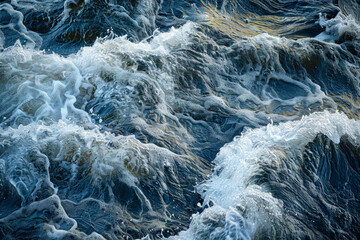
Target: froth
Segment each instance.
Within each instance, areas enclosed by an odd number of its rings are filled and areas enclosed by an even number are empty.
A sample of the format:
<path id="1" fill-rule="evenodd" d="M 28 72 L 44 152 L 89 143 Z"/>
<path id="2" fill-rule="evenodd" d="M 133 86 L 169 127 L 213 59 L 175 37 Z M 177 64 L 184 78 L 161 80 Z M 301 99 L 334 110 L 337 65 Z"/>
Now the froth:
<path id="1" fill-rule="evenodd" d="M 1 84 L 3 88 L 1 95 L 1 100 L 2 108 L 0 112 L 3 124 L 11 125 L 28 124 L 34 121 L 56 121 L 60 119 L 65 120 L 71 119 L 75 122 L 85 122 L 90 120 L 85 112 L 81 110 L 81 106 L 75 106 L 75 102 L 79 99 L 78 103 L 85 102 L 94 87 L 84 80 L 76 66 L 69 60 L 54 54 L 46 54 L 20 45 L 16 45 L 6 49 L 0 56 L 2 60 L 1 66 L 2 70 L 2 79 Z"/>
<path id="2" fill-rule="evenodd" d="M 289 152 L 293 152 L 302 151 L 306 144 L 313 140 L 317 134 L 321 133 L 327 136 L 336 143 L 339 143 L 341 136 L 346 134 L 358 141 L 360 134 L 357 127 L 360 123 L 354 120 L 349 120 L 344 113 L 330 113 L 326 111 L 322 113 L 315 113 L 304 117 L 299 121 L 288 122 L 277 125 L 270 124 L 266 127 L 247 131 L 230 143 L 224 146 L 220 151 L 215 160 L 216 165 L 215 172 L 211 180 L 200 186 L 200 190 L 204 191 L 205 202 L 213 201 L 223 207 L 229 207 L 233 205 L 240 194 L 243 190 L 249 187 L 249 179 L 258 169 L 260 163 L 265 162 L 271 164 L 275 164 Z M 224 187 L 229 185 L 229 189 Z"/>
<path id="3" fill-rule="evenodd" d="M 336 17 L 328 20 L 327 21 L 326 16 L 321 15 L 320 18 L 319 23 L 321 27 L 325 28 L 325 31 L 315 37 L 320 40 L 332 42 L 342 42 L 352 40 L 350 39 L 356 40 L 360 39 L 360 27 L 352 15 L 346 16 L 340 12 Z"/>
<path id="4" fill-rule="evenodd" d="M 209 180 L 199 185 L 198 189 L 204 200 L 203 206 L 207 208 L 201 213 L 194 215 L 189 229 L 174 239 L 202 239 L 206 237 L 222 236 L 222 238 L 238 236 L 234 239 L 252 239 L 260 230 L 271 231 L 266 234 L 271 234 L 272 225 L 274 229 L 280 226 L 284 214 L 281 200 L 273 197 L 266 187 L 254 182 L 253 177 L 261 173 L 262 167 L 266 165 L 274 169 L 279 168 L 281 162 L 290 157 L 301 156 L 306 145 L 315 139 L 318 134 L 323 134 L 335 143 L 339 143 L 342 136 L 346 135 L 356 144 L 360 144 L 360 121 L 348 119 L 346 115 L 338 112 L 332 113 L 326 111 L 319 113 L 314 113 L 304 117 L 300 120 L 281 123 L 277 125 L 271 124 L 265 127 L 254 129 L 249 129 L 222 148 L 214 161 L 216 165 L 213 174 Z M 237 224 L 237 228 L 231 224 Z M 231 221 L 236 218 L 235 223 Z"/>
<path id="5" fill-rule="evenodd" d="M 92 56 L 100 54 L 118 54 L 125 53 L 133 55 L 141 56 L 152 55 L 164 55 L 168 54 L 172 51 L 178 50 L 181 46 L 185 46 L 189 44 L 191 39 L 190 36 L 193 31 L 194 23 L 189 22 L 178 28 L 171 28 L 170 31 L 161 33 L 159 31 L 155 31 L 152 36 L 140 42 L 136 43 L 129 41 L 126 36 L 117 37 L 111 40 L 105 40 L 99 39 L 93 46 L 89 47 L 84 47 L 81 52 L 76 54 L 85 57 L 90 55 Z"/>

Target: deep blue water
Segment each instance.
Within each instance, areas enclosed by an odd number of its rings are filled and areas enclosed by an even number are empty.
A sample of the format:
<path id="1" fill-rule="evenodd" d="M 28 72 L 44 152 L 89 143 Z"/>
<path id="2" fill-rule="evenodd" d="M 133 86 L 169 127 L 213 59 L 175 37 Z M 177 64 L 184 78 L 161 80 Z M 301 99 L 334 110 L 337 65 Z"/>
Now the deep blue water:
<path id="1" fill-rule="evenodd" d="M 360 239 L 360 2 L 356 0 L 325 1 L 239 0 L 210 1 L 162 0 L 6 0 L 0 2 L 0 239 L 217 239 Z"/>

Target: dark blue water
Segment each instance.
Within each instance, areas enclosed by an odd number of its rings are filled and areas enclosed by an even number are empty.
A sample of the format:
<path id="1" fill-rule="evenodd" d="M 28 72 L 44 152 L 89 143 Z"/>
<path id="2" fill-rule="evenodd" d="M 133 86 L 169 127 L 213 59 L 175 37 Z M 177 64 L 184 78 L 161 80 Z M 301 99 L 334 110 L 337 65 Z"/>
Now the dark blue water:
<path id="1" fill-rule="evenodd" d="M 360 3 L 356 0 L 331 1 L 319 0 L 306 1 L 254 0 L 195 1 L 137 0 L 37 0 L 5 0 L 0 2 L 0 239 L 337 239 L 360 239 Z"/>

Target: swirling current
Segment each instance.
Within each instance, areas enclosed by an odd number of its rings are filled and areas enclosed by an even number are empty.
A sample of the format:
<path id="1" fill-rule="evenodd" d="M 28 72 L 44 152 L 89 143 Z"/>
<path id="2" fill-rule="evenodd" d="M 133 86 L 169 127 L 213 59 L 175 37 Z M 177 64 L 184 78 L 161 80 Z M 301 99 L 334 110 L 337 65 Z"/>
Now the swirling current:
<path id="1" fill-rule="evenodd" d="M 206 240 L 275 239 L 360 239 L 360 0 L 78 0 L 1 0 L 0 5 L 0 239 L 131 239 Z"/>

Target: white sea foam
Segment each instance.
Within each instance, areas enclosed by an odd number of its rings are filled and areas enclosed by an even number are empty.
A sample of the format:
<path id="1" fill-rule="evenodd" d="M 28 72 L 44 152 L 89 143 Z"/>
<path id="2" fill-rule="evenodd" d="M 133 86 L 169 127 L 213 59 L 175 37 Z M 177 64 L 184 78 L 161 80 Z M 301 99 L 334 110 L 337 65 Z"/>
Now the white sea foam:
<path id="1" fill-rule="evenodd" d="M 124 37 L 118 37 L 114 39 L 96 43 L 91 47 L 85 47 L 78 54 L 67 57 L 62 57 L 56 54 L 45 54 L 44 52 L 35 50 L 28 46 L 24 48 L 20 43 L 6 49 L 0 54 L 2 73 L 2 79 L 0 83 L 4 89 L 1 94 L 1 100 L 2 108 L 0 114 L 6 124 L 11 125 L 28 124 L 34 121 L 49 120 L 55 121 L 59 120 L 83 123 L 90 122 L 88 114 L 82 110 L 87 101 L 91 98 L 92 92 L 97 88 L 97 95 L 102 93 L 102 88 L 110 84 L 104 81 L 104 76 L 113 76 L 116 81 L 121 83 L 122 87 L 130 91 L 137 85 L 143 85 L 142 80 L 151 81 L 150 85 L 155 88 L 154 94 L 160 96 L 164 105 L 165 97 L 173 99 L 173 81 L 165 71 L 136 72 L 136 61 L 149 55 L 161 56 L 170 54 L 171 51 L 178 49 L 190 42 L 189 38 L 193 25 L 189 23 L 180 28 L 168 32 L 155 34 L 152 40 L 138 43 L 132 43 Z M 137 101 L 137 99 L 128 99 L 122 103 Z M 124 94 L 125 99 L 130 97 Z M 129 63 L 135 66 L 129 67 Z"/>
<path id="2" fill-rule="evenodd" d="M 70 163 L 68 171 L 72 172 L 76 175 L 78 166 L 83 164 L 85 160 L 90 166 L 90 172 L 93 178 L 93 182 L 101 181 L 105 178 L 118 174 L 123 176 L 122 181 L 126 182 L 129 186 L 135 186 L 137 181 L 137 176 L 147 176 L 157 174 L 157 167 L 171 166 L 177 156 L 169 151 L 158 147 L 152 144 L 142 144 L 133 136 L 116 136 L 107 132 L 101 133 L 98 129 L 86 130 L 78 125 L 68 124 L 62 121 L 49 125 L 32 124 L 15 128 L 9 128 L 3 131 L 0 136 L 4 146 L 13 146 L 9 141 L 17 146 L 17 152 L 12 153 L 18 156 L 25 154 L 29 151 L 29 145 L 21 146 L 24 141 L 32 142 L 33 148 L 37 148 L 49 158 L 50 162 L 57 161 L 66 161 Z M 32 165 L 26 155 L 24 157 L 17 160 L 15 165 L 8 163 L 6 175 L 15 177 L 27 181 L 26 188 L 31 189 L 36 182 L 41 178 L 45 178 L 49 179 L 49 176 L 38 176 L 41 172 L 46 175 L 50 174 L 38 169 L 32 169 Z M 16 175 L 13 169 L 17 165 L 30 165 L 26 169 L 31 168 L 31 180 L 26 170 L 22 176 L 14 176 Z M 149 161 L 151 158 L 151 166 Z M 44 167 L 47 163 L 43 163 Z"/>
<path id="3" fill-rule="evenodd" d="M 12 148 L 17 151 L 9 150 L 5 160 L 5 174 L 23 199 L 34 200 L 38 194 L 36 188 L 44 186 L 43 182 L 56 193 L 56 189 L 50 181 L 48 167 L 58 161 L 65 172 L 70 173 L 69 187 L 79 171 L 79 167 L 86 162 L 94 187 L 102 182 L 115 176 L 128 185 L 135 188 L 139 177 L 143 176 L 157 178 L 166 192 L 166 177 L 162 172 L 164 167 L 171 168 L 174 162 L 187 157 L 175 154 L 170 151 L 151 144 L 143 144 L 133 136 L 116 136 L 106 132 L 101 132 L 99 128 L 91 122 L 92 109 L 87 113 L 84 108 L 86 104 L 94 95 L 99 96 L 113 86 L 133 91 L 136 86 L 151 82 L 144 86 L 155 90 L 149 94 L 160 99 L 157 104 L 160 110 L 167 112 L 164 92 L 173 93 L 171 79 L 164 73 L 140 73 L 128 68 L 126 63 L 148 55 L 166 56 L 189 42 L 193 25 L 189 23 L 178 29 L 173 29 L 166 33 L 156 33 L 152 39 L 137 43 L 132 43 L 124 37 L 98 42 L 93 46 L 84 48 L 78 54 L 67 57 L 62 57 L 56 54 L 50 54 L 17 44 L 0 52 L 2 75 L 0 84 L 3 88 L 1 99 L 2 108 L 0 112 L 2 124 L 1 140 L 5 149 Z M 44 162 L 35 168 L 28 155 L 30 149 L 42 155 Z M 132 104 L 139 99 L 132 99 L 125 93 L 125 101 L 118 99 L 120 104 Z M 136 116 L 137 111 L 133 111 L 134 121 L 139 125 L 145 125 L 144 120 Z M 114 74 L 111 84 L 105 79 L 104 74 Z M 159 131 L 154 130 L 152 134 L 157 135 Z M 159 78 L 152 79 L 155 74 Z M 105 94 L 113 94 L 112 90 Z M 13 165 L 9 159 L 14 159 Z"/>
<path id="4" fill-rule="evenodd" d="M 147 58 L 156 56 L 163 57 L 169 56 L 171 52 L 183 48 L 191 42 L 190 35 L 193 30 L 193 23 L 188 23 L 177 29 L 173 28 L 168 32 L 163 33 L 155 32 L 151 40 L 146 40 L 136 43 L 129 41 L 126 36 L 116 37 L 115 39 L 103 41 L 99 40 L 92 47 L 85 47 L 78 53 L 70 58 L 80 70 L 83 75 L 88 78 L 97 85 L 100 90 L 102 86 L 110 84 L 104 81 L 104 73 L 108 76 L 112 77 L 115 81 L 127 88 L 127 91 L 132 91 L 134 86 L 139 84 L 143 81 L 152 82 L 150 83 L 156 90 L 156 95 L 160 96 L 160 99 L 174 99 L 174 84 L 173 80 L 169 75 L 170 72 L 165 71 L 152 68 L 143 71 L 139 70 L 139 61 L 149 62 Z M 168 68 L 172 68 L 169 64 Z"/>
<path id="5" fill-rule="evenodd" d="M 285 153 L 300 151 L 320 133 L 324 134 L 337 144 L 342 136 L 346 134 L 353 139 L 357 141 L 360 136 L 360 122 L 348 119 L 345 114 L 339 113 L 330 113 L 326 111 L 322 113 L 315 113 L 304 117 L 299 121 L 288 122 L 277 125 L 270 124 L 266 127 L 247 131 L 233 141 L 222 148 L 214 161 L 216 165 L 215 173 L 209 181 L 199 187 L 199 191 L 207 191 L 204 195 L 205 203 L 212 201 L 221 206 L 226 208 L 233 206 L 242 191 L 249 187 L 247 181 L 254 173 L 258 168 L 258 164 L 265 161 L 271 164 L 276 164 L 282 157 L 286 157 Z"/>
<path id="6" fill-rule="evenodd" d="M 84 57 L 102 55 L 107 54 L 103 57 L 108 57 L 108 59 L 86 58 L 89 62 L 84 62 L 81 64 L 89 65 L 95 61 L 93 60 L 110 60 L 111 57 L 119 57 L 119 54 L 128 54 L 139 57 L 141 56 L 156 55 L 164 55 L 168 54 L 172 51 L 178 50 L 179 48 L 187 46 L 191 40 L 190 36 L 194 30 L 194 23 L 189 22 L 178 28 L 173 27 L 167 32 L 160 32 L 156 30 L 151 37 L 139 42 L 133 42 L 128 39 L 127 36 L 120 36 L 110 40 L 105 40 L 100 39 L 95 42 L 93 46 L 89 47 L 85 47 L 78 53 L 75 55 L 79 56 L 78 63 L 80 64 L 82 55 Z"/>
<path id="7" fill-rule="evenodd" d="M 285 161 L 288 156 L 301 156 L 306 145 L 315 139 L 318 133 L 324 134 L 335 143 L 339 143 L 341 137 L 347 135 L 356 145 L 360 144 L 360 121 L 350 119 L 343 113 L 331 113 L 327 111 L 311 114 L 297 121 L 290 121 L 276 125 L 270 124 L 265 127 L 254 129 L 249 129 L 221 149 L 214 162 L 216 164 L 212 178 L 198 186 L 198 190 L 201 194 L 204 200 L 203 206 L 210 206 L 201 213 L 194 215 L 189 229 L 173 239 L 203 239 L 206 235 L 210 240 L 220 236 L 224 239 L 251 239 L 256 232 L 257 228 L 276 223 L 276 219 L 281 219 L 283 213 L 281 200 L 274 198 L 264 187 L 252 183 L 251 177 L 256 175 L 264 164 L 271 166 L 275 169 L 279 166 L 279 161 Z M 294 172 L 288 174 L 298 174 Z M 236 221 L 232 221 L 236 217 Z"/>
<path id="8" fill-rule="evenodd" d="M 344 36 L 344 34 L 347 34 L 355 39 L 360 39 L 360 27 L 357 23 L 353 16 L 349 15 L 350 16 L 346 16 L 340 12 L 336 17 L 328 20 L 327 21 L 326 16 L 321 15 L 320 18 L 319 23 L 321 27 L 325 28 L 325 31 L 321 33 L 317 36 L 315 38 L 319 40 L 325 41 L 332 42 L 339 40 L 339 38 Z"/>
<path id="9" fill-rule="evenodd" d="M 81 75 L 78 69 L 71 60 L 59 56 L 55 54 L 47 54 L 18 44 L 12 47 L 6 49 L 0 54 L 2 73 L 2 79 L 0 83 L 3 90 L 0 94 L 2 107 L 0 114 L 2 117 L 6 117 L 5 123 L 14 125 L 24 124 L 28 124 L 34 121 L 45 120 L 67 120 L 72 119 L 81 122 L 90 121 L 87 113 L 74 106 L 77 97 L 82 102 L 87 100 L 93 88 Z"/>
<path id="10" fill-rule="evenodd" d="M 0 224 L 5 222 L 12 226 L 14 220 L 24 217 L 31 219 L 33 211 L 39 211 L 48 207 L 48 198 L 65 197 L 71 199 L 76 199 L 84 193 L 94 191 L 100 193 L 99 199 L 103 202 L 108 201 L 114 204 L 123 193 L 118 191 L 116 183 L 120 183 L 137 193 L 139 204 L 139 209 L 146 209 L 152 214 L 156 214 L 152 209 L 151 202 L 139 187 L 141 179 L 155 180 L 159 185 L 159 192 L 166 192 L 170 191 L 165 170 L 176 172 L 184 160 L 188 163 L 193 160 L 187 157 L 175 154 L 168 150 L 151 144 L 143 144 L 133 136 L 118 136 L 105 132 L 100 132 L 97 128 L 89 130 L 74 124 L 69 124 L 61 120 L 50 125 L 43 125 L 36 122 L 25 126 L 21 125 L 16 128 L 7 127 L 0 132 L 0 146 L 3 154 L 0 160 L 0 171 L 17 191 L 22 200 L 23 208 L 5 218 L 0 219 Z M 82 232 L 77 232 L 77 225 L 76 221 L 65 216 L 67 222 L 72 222 L 71 229 L 58 226 L 52 226 L 52 222 L 44 224 L 44 238 L 55 239 L 73 234 L 85 237 Z M 62 205 L 58 203 L 59 210 L 57 219 L 63 218 Z M 90 236 L 100 240 L 101 236 L 94 233 Z M 86 181 L 85 189 L 78 184 L 82 181 Z M 74 188 L 79 188 L 80 192 L 74 193 Z M 175 174 L 172 181 L 178 181 Z M 85 174 L 84 179 L 78 177 Z M 48 171 L 51 165 L 53 170 Z M 103 194 L 107 196 L 105 201 Z M 20 215 L 25 211 L 25 215 Z"/>

